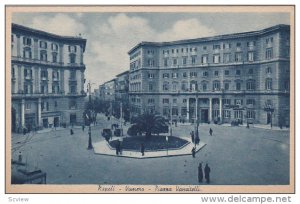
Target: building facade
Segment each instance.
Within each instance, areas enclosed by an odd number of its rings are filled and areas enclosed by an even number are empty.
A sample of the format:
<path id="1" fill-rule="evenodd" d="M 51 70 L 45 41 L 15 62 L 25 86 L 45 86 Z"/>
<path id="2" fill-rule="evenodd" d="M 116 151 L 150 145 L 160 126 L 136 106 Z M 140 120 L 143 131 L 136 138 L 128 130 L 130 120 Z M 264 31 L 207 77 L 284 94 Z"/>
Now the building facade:
<path id="1" fill-rule="evenodd" d="M 56 126 L 82 123 L 82 116 L 84 108 L 84 98 L 86 94 L 84 91 L 84 84 L 85 80 L 84 73 L 86 67 L 83 61 L 83 57 L 87 40 L 80 37 L 73 37 L 61 36 L 30 28 L 15 24 L 12 24 L 11 45 L 11 89 L 12 111 L 12 131 L 19 131 L 25 128 L 29 129 L 36 128 L 41 129 Z"/>
<path id="2" fill-rule="evenodd" d="M 170 118 L 172 113 L 172 118 L 179 121 L 194 121 L 196 117 L 202 122 L 214 122 L 229 123 L 234 121 L 275 125 L 289 125 L 290 75 L 290 27 L 286 25 L 278 25 L 257 31 L 186 40 L 167 42 L 141 42 L 129 51 L 130 62 L 129 81 L 129 99 L 132 114 L 138 115 L 146 111 L 163 115 Z"/>

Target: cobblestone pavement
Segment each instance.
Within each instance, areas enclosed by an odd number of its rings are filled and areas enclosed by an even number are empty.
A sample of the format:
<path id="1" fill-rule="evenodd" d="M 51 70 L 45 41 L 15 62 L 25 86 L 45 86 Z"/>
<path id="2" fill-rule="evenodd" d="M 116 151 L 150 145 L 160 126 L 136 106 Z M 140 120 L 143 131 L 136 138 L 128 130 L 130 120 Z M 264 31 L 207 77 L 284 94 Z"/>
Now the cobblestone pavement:
<path id="1" fill-rule="evenodd" d="M 83 133 L 80 127 L 74 128 L 74 135 L 70 135 L 70 129 L 51 130 L 40 134 L 31 134 L 27 136 L 17 135 L 12 135 L 12 156 L 15 160 L 21 150 L 23 158 L 29 165 L 36 166 L 47 173 L 47 182 L 50 184 L 174 184 L 198 184 L 197 179 L 197 167 L 199 162 L 208 163 L 211 168 L 211 185 L 260 185 L 289 184 L 289 162 L 290 140 L 288 131 L 281 131 L 253 128 L 248 129 L 244 127 L 231 127 L 205 124 L 200 126 L 200 135 L 201 141 L 208 144 L 196 154 L 196 159 L 191 156 L 169 157 L 146 159 L 142 160 L 138 159 L 114 157 L 94 154 L 94 150 L 87 150 L 88 140 L 87 127 Z M 103 116 L 99 116 L 98 126 L 92 127 L 92 139 L 94 143 L 103 139 L 100 135 L 101 128 L 108 128 L 112 122 L 106 120 Z M 179 136 L 186 137 L 194 127 L 190 125 L 179 125 L 173 128 L 173 132 L 175 136 Z M 209 128 L 213 128 L 213 136 L 209 136 Z"/>

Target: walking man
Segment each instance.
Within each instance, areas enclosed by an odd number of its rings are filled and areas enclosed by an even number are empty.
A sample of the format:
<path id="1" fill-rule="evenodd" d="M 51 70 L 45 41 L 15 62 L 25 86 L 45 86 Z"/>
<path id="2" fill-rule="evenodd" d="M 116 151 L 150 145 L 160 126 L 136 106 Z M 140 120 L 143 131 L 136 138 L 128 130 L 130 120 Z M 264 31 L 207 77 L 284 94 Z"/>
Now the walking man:
<path id="1" fill-rule="evenodd" d="M 84 132 L 85 126 L 83 123 L 82 128 L 83 133 Z"/>
<path id="2" fill-rule="evenodd" d="M 211 137 L 213 133 L 213 130 L 210 128 L 209 133 Z"/>
<path id="3" fill-rule="evenodd" d="M 141 151 L 143 157 L 144 155 L 145 148 L 143 142 L 141 145 Z"/>
<path id="4" fill-rule="evenodd" d="M 206 162 L 206 164 L 204 170 L 206 182 L 207 183 L 209 184 L 210 182 L 210 168 Z"/>
<path id="5" fill-rule="evenodd" d="M 202 166 L 202 162 L 200 162 L 198 168 L 198 182 L 201 183 L 203 182 L 203 173 Z"/>
<path id="6" fill-rule="evenodd" d="M 192 151 L 192 155 L 194 159 L 195 158 L 196 150 L 195 146 L 194 148 L 193 146 L 191 153 Z"/>

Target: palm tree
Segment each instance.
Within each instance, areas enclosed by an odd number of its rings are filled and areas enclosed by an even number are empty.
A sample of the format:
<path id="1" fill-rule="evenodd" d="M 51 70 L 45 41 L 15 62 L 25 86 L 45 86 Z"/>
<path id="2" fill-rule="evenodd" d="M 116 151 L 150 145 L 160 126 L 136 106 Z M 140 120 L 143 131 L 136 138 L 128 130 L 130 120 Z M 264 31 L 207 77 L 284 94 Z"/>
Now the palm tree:
<path id="1" fill-rule="evenodd" d="M 146 138 L 149 138 L 153 135 L 151 134 L 167 133 L 168 131 L 168 125 L 164 117 L 150 113 L 145 113 L 134 119 L 133 124 L 131 128 L 133 128 L 137 130 L 137 132 L 145 133 Z"/>

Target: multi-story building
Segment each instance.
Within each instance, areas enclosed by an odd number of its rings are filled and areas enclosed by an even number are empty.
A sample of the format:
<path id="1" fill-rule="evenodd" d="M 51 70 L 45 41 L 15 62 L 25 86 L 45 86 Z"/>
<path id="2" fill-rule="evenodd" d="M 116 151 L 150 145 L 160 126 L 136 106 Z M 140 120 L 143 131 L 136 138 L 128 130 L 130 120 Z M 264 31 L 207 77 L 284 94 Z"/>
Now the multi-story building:
<path id="1" fill-rule="evenodd" d="M 58 126 L 62 124 L 74 124 L 82 122 L 82 116 L 84 108 L 84 98 L 86 94 L 84 91 L 84 76 L 85 66 L 83 60 L 83 53 L 85 52 L 86 40 L 80 37 L 72 37 L 62 36 L 30 28 L 15 24 L 12 24 L 11 45 L 11 89 L 12 111 L 12 131 L 19 131 L 25 127 L 30 129 L 35 128 L 45 128 L 53 126 Z"/>
<path id="2" fill-rule="evenodd" d="M 155 112 L 169 118 L 172 113 L 172 119 L 190 121 L 197 118 L 202 122 L 230 122 L 235 120 L 254 123 L 280 125 L 289 125 L 289 116 L 290 110 L 289 105 L 290 95 L 289 91 L 290 79 L 290 27 L 286 25 L 277 25 L 272 27 L 257 31 L 224 35 L 194 39 L 165 42 L 142 42 L 131 49 L 128 53 L 130 57 L 129 86 L 129 95 L 131 107 L 131 113 L 138 115 L 145 111 Z"/>
<path id="3" fill-rule="evenodd" d="M 116 79 L 111 79 L 113 80 L 108 81 L 103 84 L 99 86 L 100 98 L 100 100 L 107 101 L 114 101 L 116 96 L 115 94 L 116 88 Z"/>
<path id="4" fill-rule="evenodd" d="M 126 102 L 128 101 L 128 97 L 129 83 L 129 71 L 126 71 L 121 73 L 117 75 L 116 74 L 115 87 L 115 97 L 117 101 L 121 101 Z"/>

